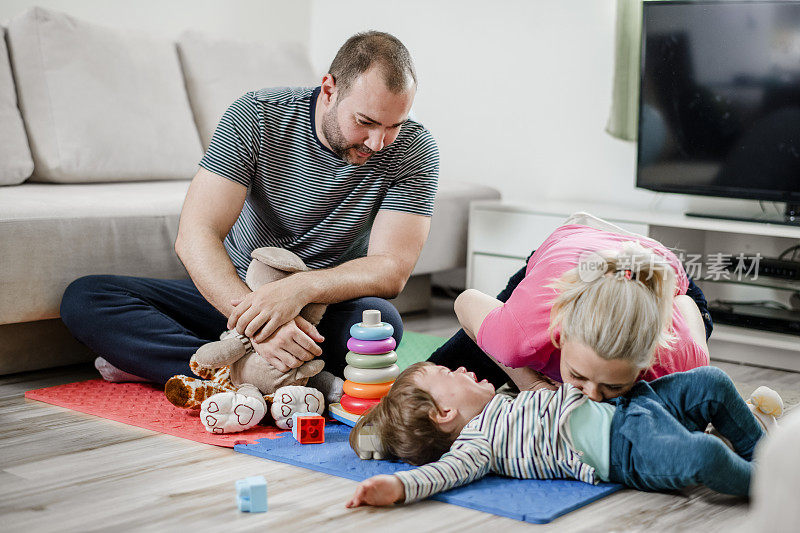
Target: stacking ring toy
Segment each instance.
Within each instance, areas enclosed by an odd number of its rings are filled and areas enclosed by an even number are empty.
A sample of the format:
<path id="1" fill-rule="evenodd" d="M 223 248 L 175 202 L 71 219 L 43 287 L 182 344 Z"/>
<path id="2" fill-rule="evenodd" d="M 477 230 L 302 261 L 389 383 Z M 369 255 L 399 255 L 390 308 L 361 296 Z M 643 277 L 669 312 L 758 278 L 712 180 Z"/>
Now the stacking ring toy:
<path id="1" fill-rule="evenodd" d="M 392 381 L 399 375 L 400 369 L 395 363 L 390 366 L 385 368 L 371 369 L 361 369 L 349 365 L 344 368 L 344 375 L 345 379 L 353 382 L 369 384 L 384 383 Z"/>
<path id="2" fill-rule="evenodd" d="M 378 403 L 379 403 L 380 399 L 363 399 L 349 396 L 345 394 L 341 398 L 340 402 L 342 407 L 348 412 L 354 414 L 361 415 Z"/>
<path id="3" fill-rule="evenodd" d="M 363 323 L 359 323 L 353 324 L 350 329 L 350 335 L 355 338 L 361 340 L 382 340 L 392 336 L 394 332 L 393 326 L 389 323 L 383 322 L 376 326 L 364 326 Z"/>
<path id="4" fill-rule="evenodd" d="M 380 368 L 387 367 L 396 362 L 397 356 L 393 350 L 385 354 L 373 355 L 366 355 L 353 352 L 348 352 L 346 355 L 346 360 L 347 364 L 360 368 Z"/>
<path id="5" fill-rule="evenodd" d="M 343 385 L 343 393 L 352 397 L 366 399 L 379 399 L 388 393 L 391 388 L 393 382 L 372 384 L 358 383 L 346 380 Z"/>
<path id="6" fill-rule="evenodd" d="M 347 343 L 348 350 L 361 354 L 371 355 L 376 354 L 384 354 L 390 352 L 396 348 L 396 340 L 392 337 L 382 340 L 361 340 L 351 337 Z"/>
<path id="7" fill-rule="evenodd" d="M 348 412 L 344 409 L 340 403 L 335 403 L 328 406 L 329 414 L 335 419 L 342 423 L 352 427 L 356 425 L 361 416 Z"/>

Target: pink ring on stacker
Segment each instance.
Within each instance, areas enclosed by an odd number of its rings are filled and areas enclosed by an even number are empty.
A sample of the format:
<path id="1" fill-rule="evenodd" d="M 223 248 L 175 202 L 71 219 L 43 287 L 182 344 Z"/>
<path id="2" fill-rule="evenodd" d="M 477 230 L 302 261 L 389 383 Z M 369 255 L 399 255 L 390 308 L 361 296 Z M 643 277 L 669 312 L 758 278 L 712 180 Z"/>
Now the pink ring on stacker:
<path id="1" fill-rule="evenodd" d="M 351 337 L 347 343 L 347 348 L 351 351 L 359 354 L 370 355 L 384 354 L 394 350 L 396 346 L 396 342 L 394 338 L 389 336 L 389 339 L 368 341 L 362 340 Z"/>

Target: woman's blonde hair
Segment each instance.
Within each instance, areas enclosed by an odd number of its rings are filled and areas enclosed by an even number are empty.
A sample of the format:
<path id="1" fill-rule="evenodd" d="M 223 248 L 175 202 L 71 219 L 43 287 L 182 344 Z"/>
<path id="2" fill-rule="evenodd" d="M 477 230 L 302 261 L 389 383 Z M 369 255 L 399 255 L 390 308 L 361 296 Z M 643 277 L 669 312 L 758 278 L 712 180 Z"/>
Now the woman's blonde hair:
<path id="1" fill-rule="evenodd" d="M 618 251 L 582 254 L 577 267 L 567 272 L 551 285 L 558 293 L 552 305 L 549 331 L 552 342 L 557 348 L 566 341 L 583 343 L 604 359 L 629 361 L 636 369 L 646 369 L 652 365 L 655 352 L 658 347 L 666 347 L 674 341 L 671 325 L 673 300 L 676 284 L 676 273 L 666 259 L 636 242 L 625 242 Z M 556 340 L 556 331 L 560 331 L 560 340 Z"/>
<path id="2" fill-rule="evenodd" d="M 349 439 L 350 445 L 357 455 L 361 455 L 358 445 L 358 436 L 366 426 L 379 437 L 382 452 L 383 457 L 402 460 L 413 465 L 422 465 L 439 459 L 451 446 L 456 437 L 441 429 L 432 418 L 438 411 L 438 407 L 430 394 L 417 386 L 415 379 L 427 366 L 434 366 L 429 362 L 418 362 L 405 369 L 397 378 L 388 393 L 373 407 L 360 418 L 351 432 Z"/>

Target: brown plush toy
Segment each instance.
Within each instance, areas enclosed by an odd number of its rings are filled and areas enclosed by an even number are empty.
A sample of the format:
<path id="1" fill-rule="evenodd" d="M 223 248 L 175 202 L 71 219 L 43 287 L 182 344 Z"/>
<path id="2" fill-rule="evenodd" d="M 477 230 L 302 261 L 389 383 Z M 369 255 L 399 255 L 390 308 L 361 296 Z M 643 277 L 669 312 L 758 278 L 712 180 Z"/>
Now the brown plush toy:
<path id="1" fill-rule="evenodd" d="M 313 411 L 321 414 L 325 401 L 319 391 L 303 386 L 324 367 L 324 360 L 314 359 L 286 373 L 279 371 L 253 350 L 249 339 L 232 329 L 221 334 L 221 340 L 212 342 L 200 347 L 190 360 L 190 369 L 202 379 L 181 375 L 172 377 L 165 385 L 165 394 L 173 405 L 192 409 L 201 408 L 201 420 L 208 431 L 215 433 L 228 433 L 245 430 L 258 423 L 267 411 L 267 403 L 271 404 L 270 411 L 279 427 L 289 428 L 291 415 L 297 412 Z M 249 288 L 253 290 L 294 273 L 309 270 L 298 256 L 287 250 L 271 247 L 253 250 L 245 281 Z M 302 309 L 300 315 L 316 327 L 326 310 L 326 305 L 312 303 Z"/>

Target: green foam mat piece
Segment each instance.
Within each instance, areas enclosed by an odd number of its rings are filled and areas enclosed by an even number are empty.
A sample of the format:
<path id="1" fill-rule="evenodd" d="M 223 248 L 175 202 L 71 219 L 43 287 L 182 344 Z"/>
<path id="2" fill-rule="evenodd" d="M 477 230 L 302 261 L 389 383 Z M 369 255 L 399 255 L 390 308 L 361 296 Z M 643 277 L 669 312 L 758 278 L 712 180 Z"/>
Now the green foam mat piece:
<path id="1" fill-rule="evenodd" d="M 402 339 L 396 350 L 397 356 L 397 365 L 402 370 L 414 363 L 427 360 L 432 353 L 447 341 L 446 338 L 425 334 L 408 331 L 404 331 Z"/>

